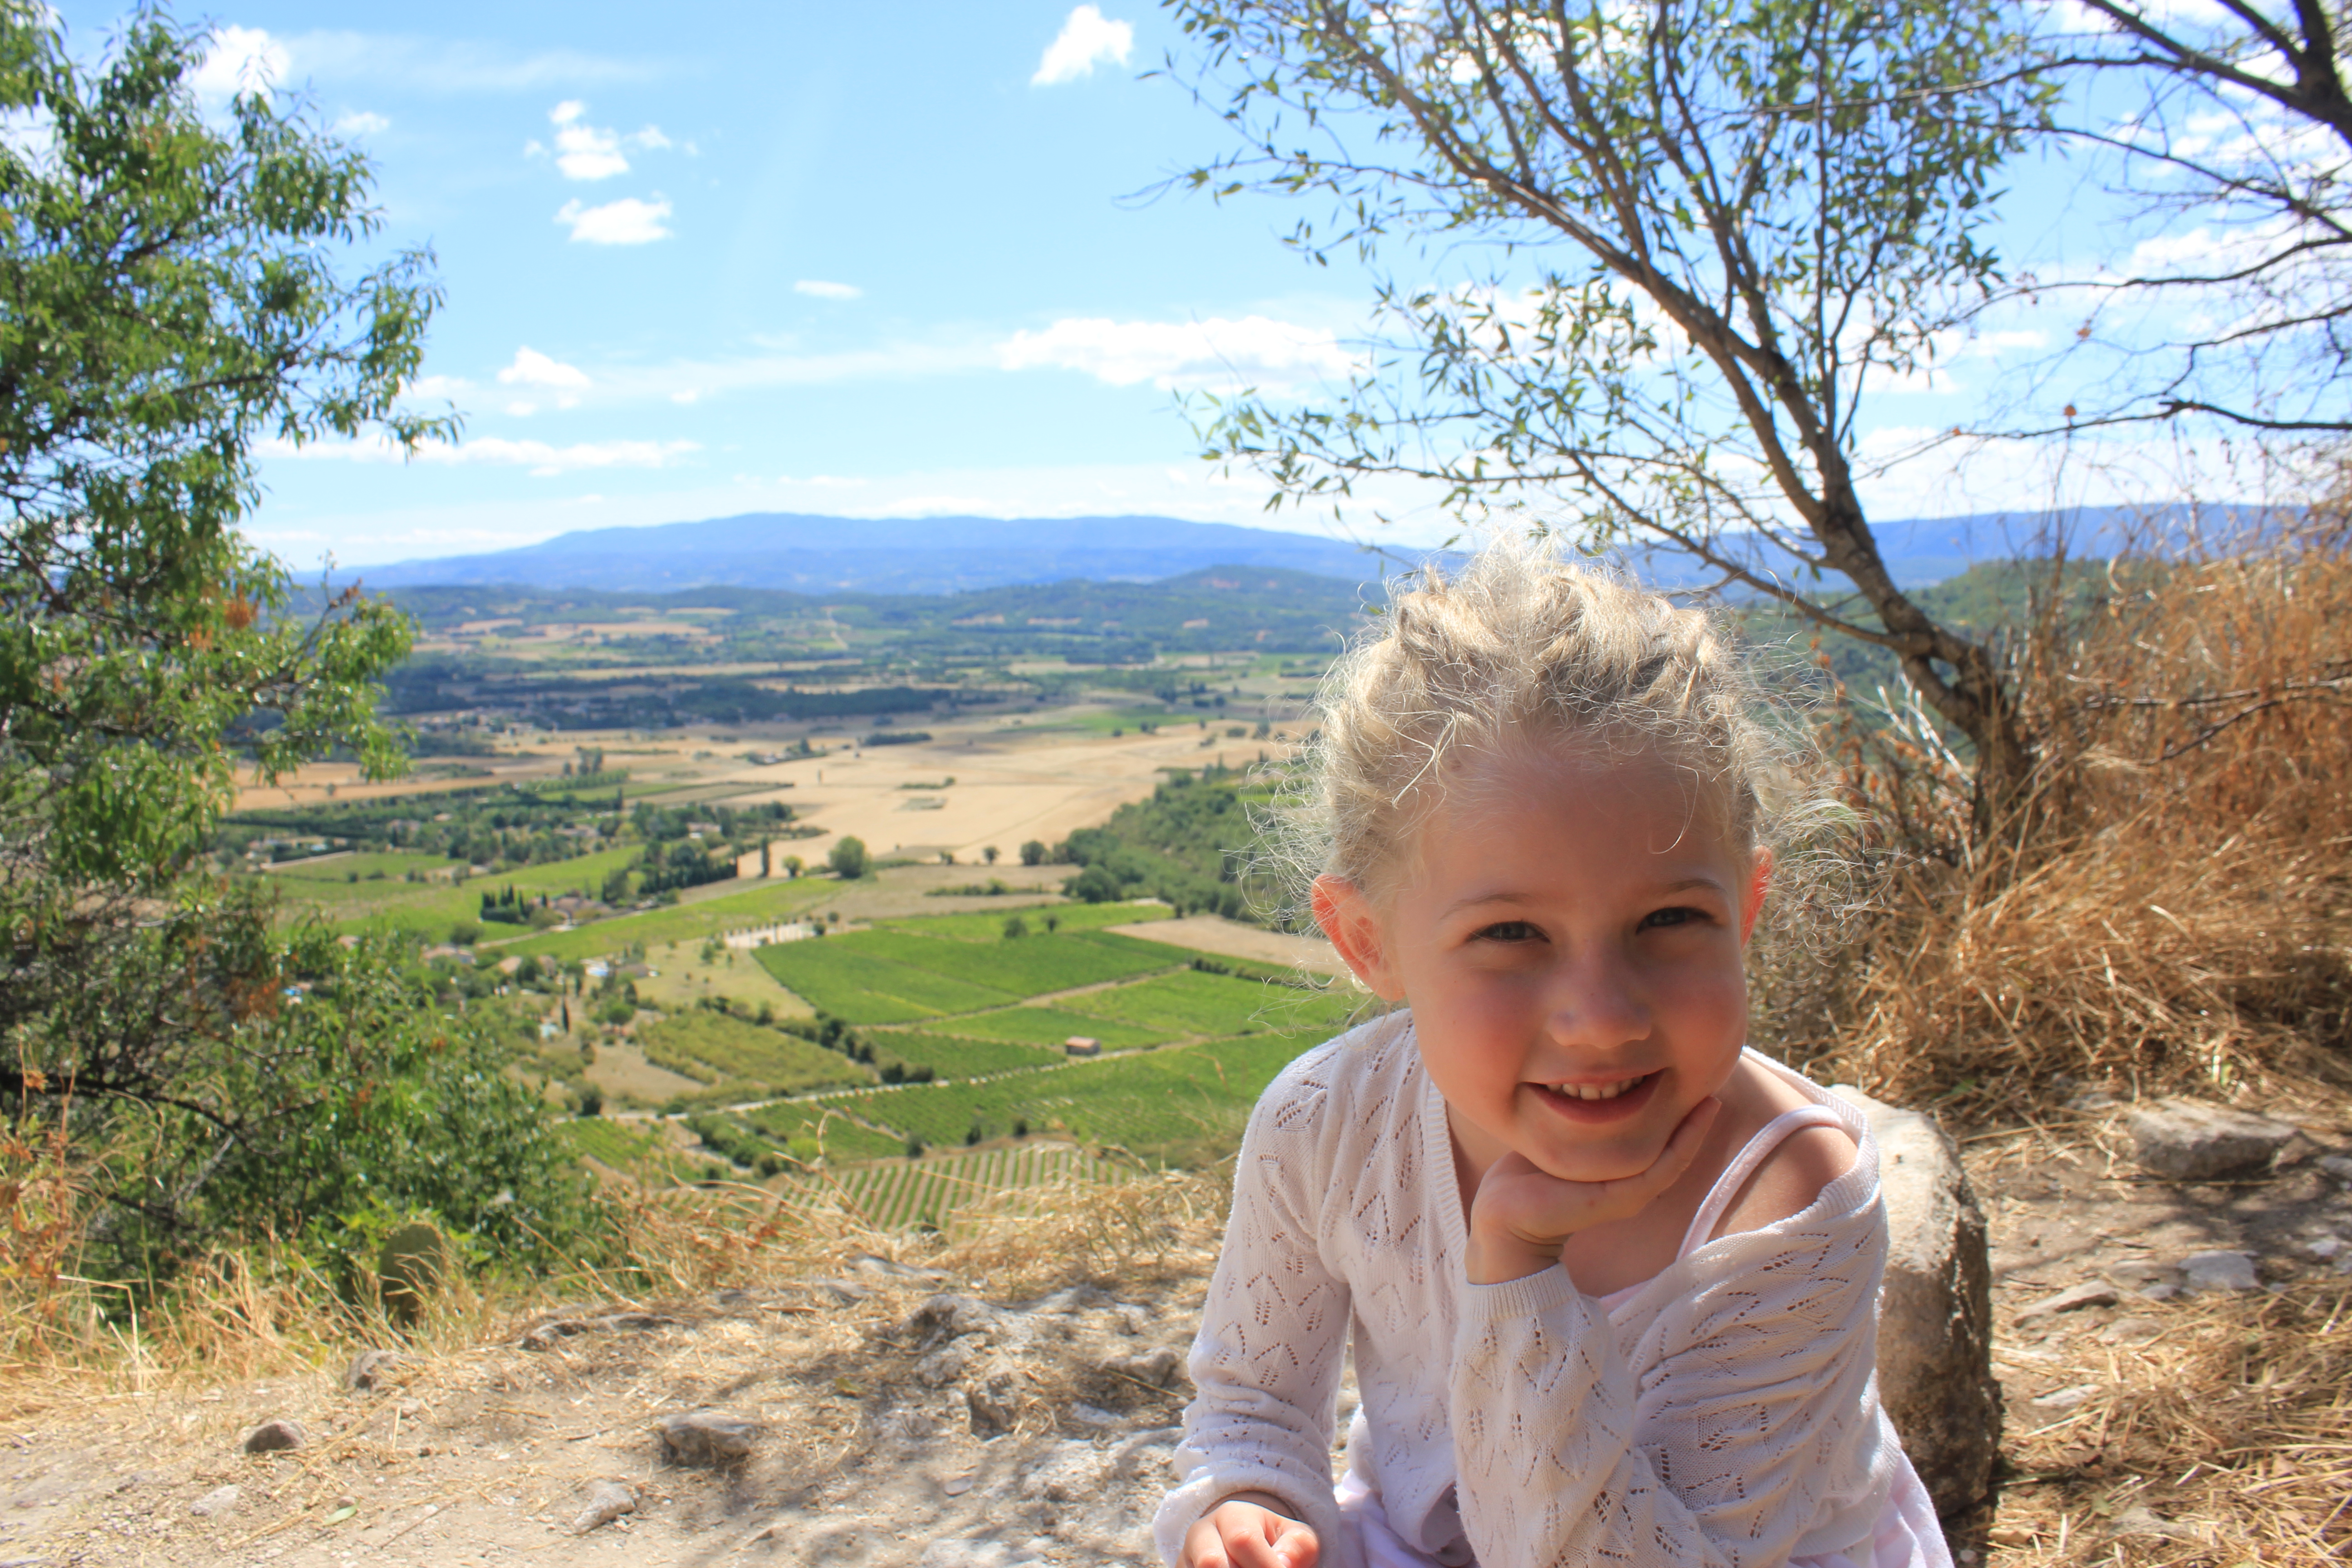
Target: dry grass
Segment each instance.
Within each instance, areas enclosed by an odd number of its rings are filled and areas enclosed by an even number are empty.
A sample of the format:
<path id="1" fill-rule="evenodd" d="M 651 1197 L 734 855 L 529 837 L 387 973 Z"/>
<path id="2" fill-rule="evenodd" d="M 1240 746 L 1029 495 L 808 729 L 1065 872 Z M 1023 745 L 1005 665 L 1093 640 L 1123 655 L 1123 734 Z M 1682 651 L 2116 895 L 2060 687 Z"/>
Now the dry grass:
<path id="1" fill-rule="evenodd" d="M 2101 1390 L 2062 1418 L 2014 1434 L 2007 1444 L 2009 1462 L 2023 1474 L 2007 1487 L 1990 1536 L 2002 1562 L 2037 1565 L 2128 1563 L 2179 1568 L 2339 1563 L 2352 1553 L 2352 1283 L 2329 1281 L 2249 1298 L 2213 1298 L 2168 1310 L 2162 1337 L 2142 1347 L 2082 1345 L 2071 1368 L 2050 1369 Z"/>
<path id="2" fill-rule="evenodd" d="M 2184 1089 L 2210 1095 L 2351 1083 L 2352 975 L 2345 942 L 2352 927 L 2352 794 L 2343 775 L 2352 747 L 2352 556 L 2340 535 L 2264 552 L 2130 569 L 2116 576 L 2095 614 L 2067 624 L 2053 610 L 2019 638 L 2014 662 L 2022 711 L 2042 751 L 2033 797 L 1995 835 L 1970 831 L 1964 773 L 1916 714 L 1886 731 L 1840 737 L 1851 791 L 1878 821 L 1894 825 L 1885 897 L 1856 942 L 1810 982 L 1811 1003 L 1781 1004 L 1796 1018 L 1791 1056 L 1901 1103 L 1939 1102 L 1966 1121 L 2007 1114 L 2078 1079 L 2131 1093 Z"/>

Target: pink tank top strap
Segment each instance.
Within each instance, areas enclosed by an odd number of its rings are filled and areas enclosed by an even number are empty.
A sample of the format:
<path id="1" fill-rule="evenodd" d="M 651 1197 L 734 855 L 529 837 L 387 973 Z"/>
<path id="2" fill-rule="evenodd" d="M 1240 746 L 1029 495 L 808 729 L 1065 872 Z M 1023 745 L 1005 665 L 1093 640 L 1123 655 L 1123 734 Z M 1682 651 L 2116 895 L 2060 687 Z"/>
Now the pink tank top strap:
<path id="1" fill-rule="evenodd" d="M 1800 1131 L 1819 1125 L 1846 1131 L 1840 1115 L 1828 1106 L 1815 1102 L 1782 1112 L 1759 1131 L 1725 1168 L 1696 1212 L 1678 1250 L 1677 1257 L 1686 1256 L 1707 1242 L 1729 1205 L 1754 1173 L 1785 1139 Z"/>

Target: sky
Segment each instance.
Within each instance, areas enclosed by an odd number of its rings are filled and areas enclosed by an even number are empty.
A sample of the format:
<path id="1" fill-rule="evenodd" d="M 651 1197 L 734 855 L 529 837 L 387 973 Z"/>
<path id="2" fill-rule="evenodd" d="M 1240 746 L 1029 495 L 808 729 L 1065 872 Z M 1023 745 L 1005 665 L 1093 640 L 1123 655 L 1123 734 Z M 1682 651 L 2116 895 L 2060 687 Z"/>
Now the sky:
<path id="1" fill-rule="evenodd" d="M 1183 41 L 1158 5 L 1030 0 L 869 5 L 675 2 L 656 11 L 599 0 L 372 5 L 234 0 L 211 14 L 215 47 L 200 86 L 213 101 L 261 79 L 306 96 L 319 120 L 374 161 L 386 247 L 431 247 L 446 295 L 416 395 L 463 414 L 464 442 L 409 462 L 371 445 L 269 453 L 253 536 L 298 569 L 477 552 L 534 542 L 572 529 L 667 522 L 765 510 L 880 515 L 1065 516 L 1140 512 L 1330 531 L 1318 515 L 1265 513 L 1265 480 L 1206 465 L 1179 398 L 1243 385 L 1304 398 L 1346 370 L 1374 279 L 1345 260 L 1310 267 L 1278 240 L 1304 209 L 1270 197 L 1227 201 L 1156 186 L 1231 145 L 1221 119 L 1154 68 Z M 1942 377 L 1880 397 L 1862 438 L 1885 449 L 1946 425 L 2007 353 L 2046 345 L 2045 326 L 2023 322 L 1957 357 Z M 1935 515 L 2048 502 L 2047 475 L 1981 461 L 1965 481 L 1929 461 L 1873 481 L 1885 515 Z M 1374 495 L 1400 542 L 1426 542 L 1453 531 L 1430 495 L 1394 489 Z M 75 48 L 100 48 L 122 8 L 62 0 Z"/>

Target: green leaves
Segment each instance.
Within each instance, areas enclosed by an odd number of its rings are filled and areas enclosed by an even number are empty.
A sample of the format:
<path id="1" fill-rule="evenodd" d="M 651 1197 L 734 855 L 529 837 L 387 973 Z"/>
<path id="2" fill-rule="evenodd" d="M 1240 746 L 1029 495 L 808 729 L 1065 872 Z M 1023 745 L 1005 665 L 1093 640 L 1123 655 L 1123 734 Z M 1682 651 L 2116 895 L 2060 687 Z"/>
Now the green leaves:
<path id="1" fill-rule="evenodd" d="M 403 447 L 454 435 L 453 421 L 401 406 L 440 296 L 425 255 L 398 253 L 347 278 L 344 255 L 376 234 L 368 165 L 287 104 L 247 95 L 217 123 L 201 113 L 190 83 L 205 36 L 142 14 L 102 63 L 86 66 L 68 53 L 49 12 L 27 0 L 0 0 L 0 101 L 26 115 L 26 132 L 0 143 L 0 1089 L 80 1105 L 75 1125 L 101 1142 L 143 1127 L 159 1173 L 213 1139 L 251 1151 L 307 1093 L 319 1039 L 280 1026 L 283 972 L 304 960 L 270 937 L 269 911 L 193 873 L 242 775 L 269 778 L 346 743 L 377 776 L 396 770 L 399 753 L 374 715 L 377 677 L 407 652 L 408 625 L 387 607 L 348 595 L 300 614 L 285 568 L 247 543 L 239 524 L 258 496 L 262 445 L 380 431 Z M 175 1184 L 142 1187 L 137 1209 L 167 1232 L 191 1223 L 205 1172 L 225 1167 L 208 1152 Z"/>

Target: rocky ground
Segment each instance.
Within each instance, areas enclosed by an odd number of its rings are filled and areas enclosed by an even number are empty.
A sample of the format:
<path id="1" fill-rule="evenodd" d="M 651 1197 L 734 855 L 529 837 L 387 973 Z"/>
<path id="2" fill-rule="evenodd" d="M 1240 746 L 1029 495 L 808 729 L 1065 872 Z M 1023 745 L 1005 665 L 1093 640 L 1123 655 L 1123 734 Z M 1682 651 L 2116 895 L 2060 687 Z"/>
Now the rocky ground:
<path id="1" fill-rule="evenodd" d="M 203 1390 L 15 1392 L 0 1436 L 0 1568 L 58 1564 L 722 1563 L 983 1568 L 1149 1563 L 1147 1531 L 1186 1393 L 1181 1363 L 1204 1292 L 1209 1226 L 1199 1224 L 1140 1262 L 1070 1268 L 1095 1279 L 1049 1289 L 978 1260 L 944 1273 L 876 1256 L 837 1257 L 802 1278 L 667 1301 L 584 1303 L 518 1321 L 484 1343 L 371 1357 L 313 1373 Z M 2232 1302 L 2328 1284 L 2352 1264 L 2352 1128 L 2307 1117 L 2226 1174 L 2151 1171 L 2168 1156 L 2135 1131 L 2129 1109 L 2090 1100 L 2067 1121 L 1975 1138 L 1965 1154 L 1990 1217 L 2010 1469 L 2001 1502 L 1955 1533 L 1965 1562 L 2233 1563 L 2198 1548 L 2228 1533 L 2118 1465 L 2118 1395 L 2178 1374 L 2177 1345 Z"/>

